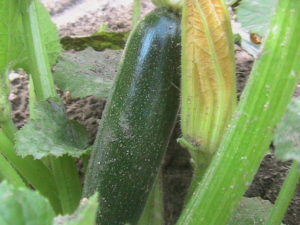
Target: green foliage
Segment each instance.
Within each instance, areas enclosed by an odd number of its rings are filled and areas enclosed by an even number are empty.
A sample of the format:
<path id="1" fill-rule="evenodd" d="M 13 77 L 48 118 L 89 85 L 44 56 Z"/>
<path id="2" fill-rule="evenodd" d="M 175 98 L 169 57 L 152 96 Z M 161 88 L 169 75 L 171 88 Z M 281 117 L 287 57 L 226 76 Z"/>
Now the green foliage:
<path id="1" fill-rule="evenodd" d="M 81 98 L 92 95 L 102 98 L 106 98 L 109 94 L 113 84 L 113 80 L 115 76 L 122 51 L 114 50 L 108 50 L 101 52 L 96 51 L 91 48 L 88 48 L 79 52 L 68 52 L 64 53 L 62 57 L 57 64 L 54 69 L 54 80 L 56 84 L 61 90 L 66 91 L 70 91 L 72 96 Z"/>
<path id="2" fill-rule="evenodd" d="M 21 25 L 21 17 L 17 10 L 16 10 L 19 6 L 17 1 L 0 1 L 0 73 L 3 73 L 7 67 L 10 67 L 18 61 L 22 52 L 24 52 L 25 47 L 21 33 L 22 29 Z"/>
<path id="3" fill-rule="evenodd" d="M 0 224 L 3 225 L 95 225 L 96 215 L 98 203 L 97 202 L 97 194 L 93 195 L 90 199 L 83 199 L 78 209 L 71 215 L 63 216 L 59 216 L 55 218 L 55 214 L 48 200 L 37 192 L 31 190 L 26 188 L 18 188 L 4 182 L 0 184 Z"/>
<path id="4" fill-rule="evenodd" d="M 35 117 L 31 119 L 24 127 L 17 132 L 16 137 L 16 149 L 18 154 L 24 157 L 30 155 L 37 159 L 50 155 L 55 156 L 61 156 L 66 154 L 74 157 L 78 157 L 87 151 L 88 143 L 89 139 L 86 131 L 81 125 L 74 121 L 69 121 L 66 116 L 65 111 L 59 99 L 50 99 L 49 100 L 37 103 L 34 113 Z"/>
<path id="5" fill-rule="evenodd" d="M 26 182 L 31 184 L 31 186 L 38 190 L 42 194 L 48 198 L 56 212 L 60 212 L 61 209 L 59 199 L 58 200 L 56 185 L 55 187 L 53 176 L 45 165 L 40 161 L 34 160 L 30 157 L 22 158 L 16 154 L 13 142 L 6 137 L 5 133 L 0 128 L 0 151 L 3 156 L 10 162 L 14 169 L 15 169 L 20 173 Z"/>
<path id="6" fill-rule="evenodd" d="M 274 14 L 276 8 L 277 2 L 276 0 L 242 0 L 238 8 L 237 12 L 237 16 L 238 20 L 242 25 L 244 28 L 253 33 L 256 33 L 262 36 L 265 36 L 270 27 L 272 15 Z"/>
<path id="7" fill-rule="evenodd" d="M 243 198 L 234 215 L 229 224 L 230 225 L 265 225 L 265 224 L 273 206 L 269 201 L 256 197 L 257 198 Z"/>
<path id="8" fill-rule="evenodd" d="M 53 210 L 50 205 L 49 201 L 38 193 L 24 188 L 17 188 L 4 182 L 5 183 L 0 184 L 0 224 L 3 225 L 51 225 L 55 214 Z"/>
<path id="9" fill-rule="evenodd" d="M 25 187 L 25 185 L 21 177 L 20 176 L 12 166 L 2 154 L 0 152 L 0 180 L 7 180 L 9 183 L 19 187 Z"/>
<path id="10" fill-rule="evenodd" d="M 255 33 L 263 37 L 266 35 L 269 30 L 270 25 L 272 16 L 275 10 L 278 1 L 268 0 L 244 0 L 239 3 L 240 4 L 237 8 L 237 19 L 240 24 L 241 22 L 242 28 L 238 30 L 242 38 L 241 41 L 242 48 L 252 55 L 256 57 L 259 55 L 260 49 L 260 45 L 253 42 L 250 37 L 250 33 Z"/>
<path id="11" fill-rule="evenodd" d="M 276 149 L 275 153 L 277 158 L 283 161 L 294 160 L 300 163 L 300 98 L 298 97 L 293 99 L 289 106 L 287 111 L 283 119 L 277 128 L 275 137 L 274 142 Z"/>
<path id="12" fill-rule="evenodd" d="M 0 186 L 0 225 L 95 225 L 98 195 L 83 200 L 79 208 L 71 215 L 55 217 L 55 212 L 73 212 L 81 196 L 81 184 L 79 180 L 77 168 L 72 157 L 78 157 L 87 152 L 89 139 L 86 131 L 81 125 L 68 119 L 62 102 L 57 98 L 50 67 L 56 63 L 62 50 L 57 29 L 51 21 L 49 13 L 39 0 L 0 0 L 0 149 L 0 179 L 7 179 L 10 184 L 3 182 Z M 179 221 L 179 225 L 226 224 L 230 214 L 238 203 L 252 178 L 273 136 L 273 131 L 285 108 L 299 77 L 300 72 L 299 35 L 300 8 L 299 1 L 243 0 L 238 8 L 238 19 L 245 29 L 265 37 L 277 2 L 280 6 L 269 39 L 254 69 L 249 82 L 243 95 L 236 115 L 204 179 L 187 205 L 182 217 Z M 81 52 L 64 54 L 55 69 L 54 79 L 58 87 L 65 91 L 70 91 L 73 97 L 83 97 L 91 95 L 106 98 L 113 85 L 116 65 L 119 60 L 119 55 L 108 62 L 99 56 L 105 53 L 94 52 L 90 47 L 99 51 L 107 48 L 122 49 L 129 33 L 116 33 L 103 30 L 91 37 L 77 38 L 66 37 L 62 41 L 65 49 L 85 50 Z M 292 168 L 274 208 L 272 218 L 267 221 L 271 206 L 269 202 L 258 199 L 243 199 L 229 225 L 262 225 L 267 223 L 272 225 L 280 223 L 299 179 L 300 98 L 296 98 L 291 104 L 282 122 L 278 127 L 275 138 L 276 156 L 282 160 L 294 160 Z M 9 118 L 11 113 L 8 100 L 9 88 L 7 76 L 10 70 L 21 67 L 28 72 L 36 75 L 34 83 L 38 101 L 34 105 L 30 120 L 15 136 L 14 127 Z M 138 222 L 142 224 L 162 224 L 160 188 L 153 191 L 145 211 L 145 217 Z M 154 0 L 154 2 L 172 7 L 177 11 L 181 6 L 181 0 Z M 258 52 L 258 47 L 242 36 L 242 46 Z M 227 5 L 234 4 L 239 0 L 226 0 Z M 26 185 L 35 188 L 39 193 L 25 188 Z M 36 51 L 35 46 L 41 47 L 42 51 Z M 195 185 L 199 184 L 201 180 L 196 180 Z M 15 151 L 24 158 L 19 157 Z M 117 180 L 122 176 L 118 175 Z"/>

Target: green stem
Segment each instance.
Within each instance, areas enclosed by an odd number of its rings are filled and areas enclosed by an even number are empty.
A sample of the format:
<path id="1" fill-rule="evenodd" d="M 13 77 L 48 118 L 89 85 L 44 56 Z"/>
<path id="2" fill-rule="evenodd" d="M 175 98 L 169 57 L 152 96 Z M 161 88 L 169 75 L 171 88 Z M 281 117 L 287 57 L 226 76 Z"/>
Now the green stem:
<path id="1" fill-rule="evenodd" d="M 171 9 L 175 11 L 180 11 L 182 7 L 183 3 L 184 0 L 152 0 L 153 3 L 159 7 L 166 7 Z"/>
<path id="2" fill-rule="evenodd" d="M 37 100 L 43 100 L 47 99 L 51 97 L 56 97 L 57 95 L 54 83 L 52 76 L 46 49 L 42 39 L 39 24 L 36 5 L 38 0 L 32 0 L 28 8 L 22 15 L 27 47 L 28 49 L 30 60 L 30 71 L 34 85 L 35 92 L 36 94 Z"/>
<path id="3" fill-rule="evenodd" d="M 52 169 L 54 175 L 55 173 L 55 180 L 58 188 L 61 188 L 58 193 L 61 201 L 63 213 L 66 214 L 70 214 L 74 212 L 78 205 L 81 197 L 81 184 L 78 178 L 78 172 L 75 164 L 74 159 L 68 156 L 63 156 L 59 158 L 50 157 L 50 162 Z"/>
<path id="4" fill-rule="evenodd" d="M 286 179 L 281 189 L 278 197 L 276 201 L 266 225 L 280 225 L 284 217 L 290 203 L 295 193 L 300 177 L 300 166 L 298 162 L 294 161 Z"/>
<path id="5" fill-rule="evenodd" d="M 154 184 L 153 188 L 150 193 L 145 207 L 142 215 L 138 223 L 138 225 L 163 225 L 164 223 L 164 210 L 163 197 L 162 176 L 161 172 L 159 172 L 159 173 Z"/>
<path id="6" fill-rule="evenodd" d="M 273 137 L 274 130 L 284 113 L 296 87 L 299 80 L 300 70 L 300 22 L 300 2 L 297 0 L 279 1 L 276 15 L 269 35 L 266 41 L 262 54 L 255 64 L 237 110 L 229 128 L 224 137 L 219 148 L 201 182 L 197 187 L 195 192 L 182 213 L 177 225 L 227 225 L 232 214 L 251 182 Z"/>
<path id="7" fill-rule="evenodd" d="M 132 25 L 134 27 L 135 27 L 139 20 L 141 16 L 141 0 L 134 0 L 133 9 Z"/>
<path id="8" fill-rule="evenodd" d="M 193 145 L 183 137 L 177 139 L 178 143 L 183 147 L 187 149 L 191 155 L 191 162 L 193 169 L 193 177 L 187 194 L 184 201 L 188 202 L 188 201 L 194 192 L 197 186 L 202 179 L 210 163 L 211 163 L 212 157 L 213 156 L 208 153 L 203 151 L 202 152 L 200 148 L 198 148 Z"/>
<path id="9" fill-rule="evenodd" d="M 13 122 L 11 118 L 6 120 L 1 124 L 0 128 L 1 127 L 2 128 L 4 132 L 10 140 L 14 142 L 14 134 L 15 134 L 17 130 L 14 123 Z"/>
<path id="10" fill-rule="evenodd" d="M 2 130 L 0 130 L 0 152 L 27 181 L 30 184 L 35 188 L 42 194 L 48 198 L 52 205 L 54 209 L 59 214 L 61 211 L 59 200 L 57 196 L 57 190 L 55 185 L 53 176 L 48 169 L 41 161 L 35 160 L 29 157 L 22 158 L 16 154 L 13 144 L 8 138 Z"/>
<path id="11" fill-rule="evenodd" d="M 188 190 L 187 194 L 185 198 L 185 202 L 187 203 L 190 199 L 195 191 L 200 181 L 202 180 L 205 173 L 210 163 L 210 161 L 207 161 L 207 164 L 201 164 L 204 166 L 200 167 L 199 163 L 196 168 L 195 166 L 194 168 L 193 175 L 191 183 Z"/>
<path id="12" fill-rule="evenodd" d="M 32 0 L 27 9 L 23 15 L 23 23 L 26 36 L 26 40 L 31 61 L 30 70 L 35 92 L 35 97 L 32 101 L 36 100 L 41 101 L 58 97 L 53 80 L 50 66 L 46 49 L 42 39 L 40 30 L 36 4 L 37 4 L 37 0 Z M 53 175 L 55 180 L 63 211 L 63 213 L 72 213 L 76 208 L 78 206 L 81 194 L 81 187 L 79 175 L 74 161 L 70 156 L 58 157 L 60 158 L 49 157 Z"/>
<path id="13" fill-rule="evenodd" d="M 3 180 L 7 180 L 9 183 L 14 185 L 15 186 L 20 187 L 24 187 L 26 186 L 23 181 L 22 179 L 16 171 L 2 154 L 0 152 L 0 175 Z"/>

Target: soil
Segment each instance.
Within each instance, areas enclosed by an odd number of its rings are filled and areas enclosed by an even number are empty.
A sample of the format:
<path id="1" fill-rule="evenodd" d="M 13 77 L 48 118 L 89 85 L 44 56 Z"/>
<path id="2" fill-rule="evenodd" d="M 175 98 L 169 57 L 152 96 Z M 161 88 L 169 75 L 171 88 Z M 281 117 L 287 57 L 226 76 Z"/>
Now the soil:
<path id="1" fill-rule="evenodd" d="M 90 35 L 99 29 L 100 25 L 105 23 L 110 29 L 118 31 L 130 30 L 131 12 L 130 0 L 114 0 L 113 3 L 106 1 L 97 0 L 42 0 L 50 10 L 53 20 L 59 28 L 61 36 L 77 36 Z M 182 208 L 184 197 L 192 176 L 192 168 L 189 162 L 190 157 L 188 152 L 177 144 L 176 140 L 180 135 L 180 129 L 179 124 L 177 124 L 163 164 L 164 197 L 165 201 L 165 213 L 166 225 L 173 225 L 178 217 Z M 277 162 L 271 150 L 265 157 L 260 168 L 246 194 L 247 197 L 259 197 L 274 202 L 289 168 L 290 163 Z M 72 99 L 68 93 L 62 93 L 62 95 L 67 107 L 67 112 L 70 119 L 74 119 L 85 125 L 93 138 L 95 137 L 99 121 L 105 105 L 105 100 L 92 97 L 88 97 L 84 99 Z M 13 106 L 14 120 L 19 128 L 23 125 L 28 117 L 28 81 L 27 76 L 23 71 L 19 71 L 10 75 L 12 86 L 12 91 L 10 98 Z M 248 54 L 236 45 L 237 76 L 238 92 L 241 93 L 250 72 L 253 62 L 253 57 Z M 287 215 L 284 221 L 286 225 L 300 225 L 300 185 L 296 196 L 291 204 Z M 149 0 L 143 1 L 143 13 L 148 12 L 154 7 Z"/>
<path id="2" fill-rule="evenodd" d="M 112 1 L 108 0 L 41 0 L 48 8 L 52 17 L 52 19 L 59 29 L 61 36 L 88 36 L 98 31 L 101 26 L 106 25 L 110 30 L 117 31 L 126 31 L 130 29 L 132 17 L 132 0 L 116 0 Z M 150 0 L 142 0 L 142 6 L 141 11 L 143 16 L 155 7 Z"/>

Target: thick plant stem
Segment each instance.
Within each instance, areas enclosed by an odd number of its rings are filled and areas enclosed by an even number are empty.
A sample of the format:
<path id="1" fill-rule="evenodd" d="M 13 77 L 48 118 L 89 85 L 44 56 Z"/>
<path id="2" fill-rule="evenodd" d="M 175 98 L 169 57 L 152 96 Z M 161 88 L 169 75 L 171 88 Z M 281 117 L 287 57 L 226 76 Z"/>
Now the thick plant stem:
<path id="1" fill-rule="evenodd" d="M 294 161 L 286 179 L 281 189 L 271 213 L 271 214 L 266 224 L 267 225 L 281 225 L 282 220 L 283 220 L 289 205 L 295 193 L 300 177 L 300 167 L 298 162 Z"/>
<path id="2" fill-rule="evenodd" d="M 0 174 L 1 180 L 7 180 L 8 182 L 8 183 L 12 184 L 17 187 L 24 187 L 26 186 L 22 179 L 16 171 L 2 154 L 0 152 Z"/>
<path id="3" fill-rule="evenodd" d="M 62 209 L 63 213 L 69 214 L 73 212 L 77 207 L 81 197 L 81 184 L 79 179 L 77 179 L 78 175 L 77 169 L 75 164 L 74 159 L 68 156 L 63 156 L 59 158 L 50 157 L 50 163 L 53 172 L 56 176 L 56 183 L 58 188 L 61 187 L 63 188 L 58 192 L 61 201 Z M 62 187 L 62 184 L 65 184 L 65 187 Z"/>
<path id="4" fill-rule="evenodd" d="M 57 95 L 49 64 L 49 61 L 47 55 L 46 49 L 42 39 L 39 24 L 36 6 L 36 0 L 32 0 L 28 8 L 23 14 L 23 21 L 26 40 L 27 47 L 29 51 L 30 63 L 30 71 L 34 85 L 35 92 L 36 94 L 37 100 L 44 100 Z"/>
<path id="5" fill-rule="evenodd" d="M 23 14 L 23 21 L 26 37 L 26 41 L 30 55 L 30 70 L 35 92 L 35 97 L 37 101 L 43 101 L 52 98 L 58 98 L 56 91 L 51 72 L 51 70 L 46 50 L 41 34 L 37 11 L 37 0 L 32 0 L 27 9 Z M 78 172 L 73 159 L 67 156 L 58 158 L 52 157 L 49 158 L 53 174 L 61 202 L 63 213 L 72 213 L 76 208 L 80 200 L 82 187 L 81 186 Z"/>
<path id="6" fill-rule="evenodd" d="M 193 175 L 190 186 L 189 187 L 188 191 L 185 198 L 185 203 L 187 203 L 189 201 L 197 187 L 199 183 L 199 181 L 201 181 L 209 165 L 210 161 L 209 159 L 207 162 L 207 164 L 197 165 L 197 167 L 194 166 Z"/>
<path id="7" fill-rule="evenodd" d="M 14 135 L 17 130 L 11 118 L 8 118 L 10 119 L 6 119 L 2 124 L 1 122 L 1 126 L 0 126 L 3 130 L 7 136 L 11 141 L 14 141 Z"/>
<path id="8" fill-rule="evenodd" d="M 183 3 L 183 0 L 152 0 L 153 3 L 159 7 L 164 7 L 169 8 L 175 11 L 180 11 L 182 7 Z"/>
<path id="9" fill-rule="evenodd" d="M 250 184 L 273 137 L 273 131 L 283 115 L 291 98 L 299 80 L 300 72 L 300 22 L 300 2 L 297 0 L 279 1 L 276 15 L 269 35 L 266 41 L 260 57 L 255 64 L 237 110 L 228 130 L 225 134 L 219 148 L 201 182 L 197 187 L 195 192 L 182 213 L 177 225 L 227 225 L 231 215 Z"/>
<path id="10" fill-rule="evenodd" d="M 141 0 L 134 0 L 133 7 L 133 11 L 132 26 L 135 27 L 139 20 L 141 16 Z"/>
<path id="11" fill-rule="evenodd" d="M 46 166 L 40 161 L 34 160 L 30 157 L 21 158 L 20 156 L 17 156 L 12 142 L 8 138 L 0 128 L 0 152 L 13 166 L 25 179 L 25 180 L 35 188 L 43 195 L 48 198 L 51 203 L 53 208 L 57 213 L 61 213 L 61 208 L 59 200 L 57 196 L 57 190 L 54 182 L 54 178 Z"/>

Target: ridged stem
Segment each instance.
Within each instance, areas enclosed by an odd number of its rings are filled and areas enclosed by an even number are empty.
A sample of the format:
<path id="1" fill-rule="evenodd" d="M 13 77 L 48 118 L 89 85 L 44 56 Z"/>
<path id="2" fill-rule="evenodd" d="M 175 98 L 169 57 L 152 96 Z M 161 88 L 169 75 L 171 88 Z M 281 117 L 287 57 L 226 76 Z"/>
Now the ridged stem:
<path id="1" fill-rule="evenodd" d="M 28 50 L 30 57 L 30 70 L 35 93 L 36 100 L 41 101 L 57 97 L 56 89 L 53 80 L 50 66 L 46 49 L 42 39 L 37 10 L 37 0 L 32 0 L 28 6 L 28 7 L 23 13 L 23 22 Z M 51 156 L 49 157 L 53 175 L 54 177 L 62 207 L 63 213 L 72 213 L 77 207 L 79 203 L 81 195 L 81 185 L 78 172 L 74 160 L 67 156 L 60 157 L 56 158 Z M 31 108 L 32 110 L 32 103 Z"/>
<path id="2" fill-rule="evenodd" d="M 132 22 L 132 26 L 135 27 L 139 20 L 141 16 L 141 0 L 134 0 L 133 7 L 133 13 Z"/>
<path id="3" fill-rule="evenodd" d="M 269 218 L 266 224 L 267 225 L 281 225 L 282 221 L 283 220 L 289 205 L 295 194 L 296 189 L 299 182 L 300 176 L 300 167 L 298 162 L 294 161 L 286 178 L 278 196 Z"/>

